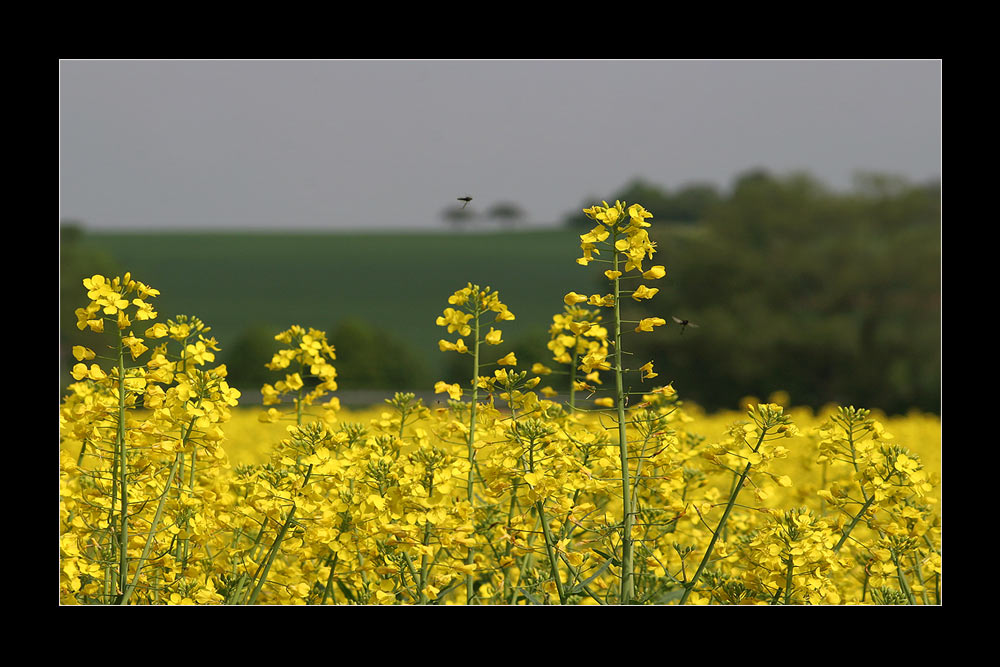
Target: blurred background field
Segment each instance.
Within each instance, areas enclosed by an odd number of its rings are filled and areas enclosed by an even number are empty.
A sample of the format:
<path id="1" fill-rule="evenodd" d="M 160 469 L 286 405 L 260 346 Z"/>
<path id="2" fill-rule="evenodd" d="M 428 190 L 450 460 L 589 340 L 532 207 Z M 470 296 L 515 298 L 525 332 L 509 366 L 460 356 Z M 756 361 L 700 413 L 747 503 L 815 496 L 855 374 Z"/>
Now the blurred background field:
<path id="1" fill-rule="evenodd" d="M 859 174 L 851 191 L 833 191 L 805 172 L 780 175 L 754 169 L 741 174 L 727 190 L 704 185 L 673 190 L 638 179 L 601 198 L 642 204 L 654 214 L 651 236 L 658 244 L 653 262 L 667 267 L 658 296 L 642 305 L 629 301 L 626 318 L 660 315 L 670 323 L 654 335 L 634 336 L 627 342 L 641 363 L 652 359 L 662 381 L 672 381 L 682 397 L 712 411 L 737 407 L 740 397 L 786 391 L 792 404 L 816 408 L 833 402 L 903 414 L 912 409 L 939 414 L 941 397 L 941 204 L 939 183 L 913 183 L 884 174 Z M 294 324 L 325 330 L 337 352 L 336 364 L 344 403 L 377 401 L 395 391 L 432 392 L 435 380 L 464 381 L 467 360 L 437 350 L 445 331 L 434 324 L 452 292 L 471 281 L 496 288 L 517 319 L 503 324 L 504 344 L 494 350 L 498 357 L 514 350 L 522 368 L 549 362 L 548 329 L 567 292 L 605 292 L 598 269 L 578 265 L 579 235 L 593 226 L 579 210 L 596 202 L 583 200 L 548 228 L 518 226 L 516 215 L 479 218 L 446 212 L 440 229 L 420 232 L 97 232 L 82 223 L 64 222 L 60 235 L 60 383 L 67 386 L 72 344 L 99 347 L 92 333 L 76 331 L 73 310 L 87 303 L 81 280 L 95 273 L 117 275 L 126 272 L 161 291 L 155 303 L 161 322 L 178 314 L 195 315 L 211 326 L 221 348 L 215 361 L 227 364 L 232 384 L 243 392 L 243 404 L 260 401 L 259 385 L 279 379 L 263 367 L 275 349 L 274 334 Z M 675 315 L 700 325 L 683 331 L 670 320 Z"/>
<path id="2" fill-rule="evenodd" d="M 787 457 L 773 462 L 768 468 L 775 474 L 788 474 L 794 483 L 789 489 L 775 488 L 767 506 L 787 508 L 803 504 L 812 499 L 816 491 L 824 486 L 822 466 L 816 464 L 817 449 L 814 431 L 836 411 L 835 406 L 825 406 L 817 410 L 806 407 L 790 407 L 785 408 L 800 431 L 800 436 L 781 442 L 788 450 Z M 291 421 L 261 423 L 258 418 L 263 411 L 261 407 L 245 406 L 232 410 L 232 419 L 226 423 L 224 445 L 231 465 L 266 463 L 276 443 L 288 436 L 287 428 Z M 890 442 L 904 447 L 918 456 L 928 474 L 941 474 L 941 419 L 938 415 L 913 411 L 905 415 L 888 415 L 874 409 L 871 416 L 881 422 L 891 437 Z M 747 422 L 746 410 L 723 410 L 707 413 L 698 406 L 685 404 L 683 410 L 690 419 L 682 427 L 689 432 L 703 437 L 708 444 L 724 440 L 730 424 Z M 350 423 L 367 425 L 373 420 L 393 413 L 385 404 L 357 410 L 343 409 L 338 414 L 333 428 Z M 781 400 L 788 398 L 780 393 L 767 398 Z M 429 428 L 427 422 L 418 423 L 413 428 Z M 746 401 L 756 400 L 751 397 L 743 397 Z M 940 500 L 940 488 L 935 495 Z M 723 487 L 728 480 L 722 479 Z"/>

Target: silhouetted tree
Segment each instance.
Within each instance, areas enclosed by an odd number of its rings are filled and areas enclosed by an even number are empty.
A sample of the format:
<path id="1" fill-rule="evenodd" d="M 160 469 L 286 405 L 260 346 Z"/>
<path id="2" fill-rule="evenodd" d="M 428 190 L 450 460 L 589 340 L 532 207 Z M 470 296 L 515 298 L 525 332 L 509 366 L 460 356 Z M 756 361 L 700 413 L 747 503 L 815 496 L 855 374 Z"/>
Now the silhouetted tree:
<path id="1" fill-rule="evenodd" d="M 475 213 L 470 207 L 452 206 L 442 211 L 442 216 L 444 220 L 456 230 L 462 230 L 467 228 L 469 224 L 475 217 Z"/>
<path id="2" fill-rule="evenodd" d="M 672 194 L 664 187 L 659 186 L 637 177 L 610 196 L 589 200 L 576 211 L 568 215 L 565 219 L 566 225 L 578 227 L 592 227 L 594 223 L 581 211 L 602 199 L 612 203 L 617 199 L 629 203 L 641 203 L 661 224 L 696 223 L 704 218 L 709 209 L 723 200 L 723 196 L 715 186 L 707 183 L 695 183 L 687 185 L 678 190 L 676 194 Z"/>
<path id="3" fill-rule="evenodd" d="M 488 217 L 497 221 L 505 228 L 513 228 L 524 216 L 524 212 L 521 207 L 514 203 L 510 202 L 500 202 L 493 205 L 487 212 Z"/>

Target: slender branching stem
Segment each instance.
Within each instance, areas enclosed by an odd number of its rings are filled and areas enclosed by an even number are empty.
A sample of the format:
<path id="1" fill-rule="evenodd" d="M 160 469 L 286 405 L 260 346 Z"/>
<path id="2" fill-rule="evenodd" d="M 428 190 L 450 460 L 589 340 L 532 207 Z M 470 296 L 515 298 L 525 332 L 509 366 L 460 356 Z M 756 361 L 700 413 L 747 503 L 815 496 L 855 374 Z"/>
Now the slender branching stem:
<path id="1" fill-rule="evenodd" d="M 128 566 L 128 503 L 126 473 L 127 475 L 127 466 L 125 428 L 125 392 L 124 343 L 120 328 L 118 334 L 117 356 L 118 372 L 118 418 L 116 448 L 118 461 L 120 482 L 120 526 L 119 533 L 120 543 L 119 580 L 118 585 L 119 595 L 123 596 L 127 584 Z"/>
<path id="2" fill-rule="evenodd" d="M 623 364 L 620 297 L 620 281 L 617 276 L 614 280 L 614 307 L 615 364 L 616 398 L 621 476 L 621 496 L 623 511 L 622 546 L 622 564 L 620 598 L 621 604 L 629 604 L 634 594 L 633 567 L 633 540 L 631 535 L 633 522 L 627 429 L 625 413 L 625 396 L 623 386 Z M 619 267 L 619 257 L 616 251 L 613 264 L 616 273 Z M 617 229 L 612 238 L 612 248 L 617 237 Z"/>
<path id="3" fill-rule="evenodd" d="M 267 580 L 269 572 L 281 544 L 293 520 L 296 509 L 296 506 L 293 504 L 270 549 L 263 567 L 263 569 L 251 594 L 248 601 L 249 606 L 255 604 L 266 580 Z"/>
<path id="4" fill-rule="evenodd" d="M 177 472 L 183 455 L 179 451 L 175 456 L 164 490 L 160 497 L 141 556 L 136 565 L 136 570 L 131 582 L 122 594 L 119 604 L 127 604 L 137 585 L 142 568 L 148 557 L 153 542 L 153 538 L 159 526 L 166 500 L 169 494 L 170 487 Z"/>
<path id="5" fill-rule="evenodd" d="M 739 494 L 751 470 L 752 464 L 748 462 L 730 496 L 719 524 L 714 532 L 706 551 L 697 569 L 691 579 L 687 584 L 679 603 L 684 606 L 695 587 L 712 555 L 716 543 L 721 535 Z M 762 443 L 767 432 L 767 428 L 761 428 L 761 433 L 752 451 L 756 452 Z"/>
<path id="6" fill-rule="evenodd" d="M 474 295 L 474 308 L 473 315 L 474 323 L 473 334 L 474 338 L 473 351 L 473 364 L 472 387 L 467 455 L 469 464 L 467 484 L 467 496 L 470 506 L 474 509 L 475 505 L 474 486 L 474 474 L 476 465 L 475 454 L 475 444 L 479 375 L 480 343 L 480 296 L 478 292 Z M 465 576 L 466 592 L 466 603 L 471 605 L 474 595 L 474 581 L 471 573 Z M 465 563 L 470 566 L 474 561 L 475 551 L 473 547 L 469 547 Z"/>
<path id="7" fill-rule="evenodd" d="M 784 604 L 786 605 L 790 604 L 792 591 L 794 566 L 794 559 L 790 552 L 789 554 L 787 567 L 785 589 Z"/>
<path id="8" fill-rule="evenodd" d="M 859 521 L 865 514 L 873 503 L 875 499 L 874 493 L 864 504 L 859 511 L 853 518 L 849 525 L 845 528 L 844 532 L 838 542 L 833 549 L 834 553 L 838 553 L 846 542 L 849 536 Z"/>

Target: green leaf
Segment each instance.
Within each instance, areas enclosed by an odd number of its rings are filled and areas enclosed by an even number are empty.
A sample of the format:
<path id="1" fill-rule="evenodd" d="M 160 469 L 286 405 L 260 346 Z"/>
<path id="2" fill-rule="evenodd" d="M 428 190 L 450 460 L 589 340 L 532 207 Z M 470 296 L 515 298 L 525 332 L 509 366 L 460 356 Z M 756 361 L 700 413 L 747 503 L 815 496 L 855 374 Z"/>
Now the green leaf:
<path id="1" fill-rule="evenodd" d="M 606 560 L 594 573 L 585 580 L 572 587 L 566 594 L 571 595 L 583 590 L 587 585 L 607 569 L 612 564 L 612 560 Z"/>
<path id="2" fill-rule="evenodd" d="M 609 562 L 617 567 L 621 566 L 620 560 L 614 556 L 601 551 L 594 548 L 594 551 L 609 561 Z"/>

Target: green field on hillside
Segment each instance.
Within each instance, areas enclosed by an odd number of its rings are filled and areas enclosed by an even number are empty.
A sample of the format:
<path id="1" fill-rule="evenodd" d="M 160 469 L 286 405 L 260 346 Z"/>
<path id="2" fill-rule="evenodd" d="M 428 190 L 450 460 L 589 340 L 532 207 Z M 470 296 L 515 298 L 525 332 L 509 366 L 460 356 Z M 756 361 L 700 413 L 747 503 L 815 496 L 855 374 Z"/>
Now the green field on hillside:
<path id="1" fill-rule="evenodd" d="M 113 233 L 87 232 L 86 243 L 109 253 L 122 269 L 162 292 L 156 303 L 161 321 L 176 314 L 196 315 L 211 326 L 224 351 L 251 327 L 268 326 L 283 329 L 295 324 L 331 331 L 346 318 L 358 318 L 403 340 L 435 368 L 449 361 L 436 345 L 446 332 L 435 324 L 451 293 L 473 281 L 496 288 L 518 319 L 503 324 L 505 340 L 545 334 L 553 314 L 562 310 L 562 298 L 570 290 L 591 291 L 595 274 L 574 262 L 579 255 L 579 237 L 571 230 L 492 233 Z"/>

